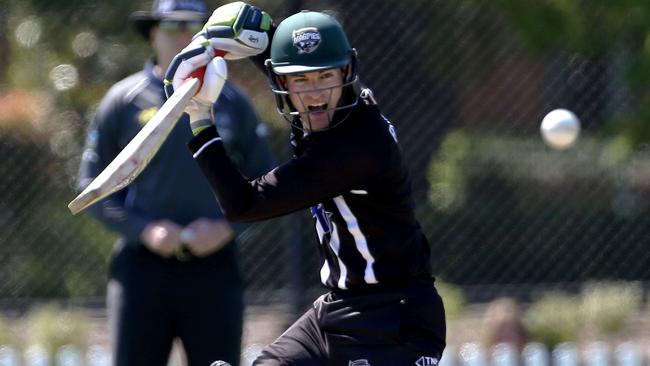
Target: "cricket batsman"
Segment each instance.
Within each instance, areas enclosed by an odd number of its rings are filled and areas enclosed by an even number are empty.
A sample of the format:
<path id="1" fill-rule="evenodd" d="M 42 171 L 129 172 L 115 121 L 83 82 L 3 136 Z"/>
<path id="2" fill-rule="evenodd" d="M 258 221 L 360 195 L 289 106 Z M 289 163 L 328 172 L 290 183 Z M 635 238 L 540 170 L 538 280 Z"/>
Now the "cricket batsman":
<path id="1" fill-rule="evenodd" d="M 329 289 L 286 332 L 263 350 L 253 365 L 330 365 L 353 366 L 437 365 L 445 347 L 445 319 L 443 305 L 435 287 L 430 264 L 430 247 L 415 216 L 409 176 L 393 125 L 382 114 L 369 89 L 360 87 L 357 55 L 339 22 L 333 17 L 320 12 L 302 11 L 274 26 L 268 14 L 242 2 L 234 2 L 216 9 L 203 29 L 172 63 L 166 77 L 168 95 L 196 70 L 207 65 L 202 87 L 187 110 L 194 136 L 188 146 L 212 188 L 227 219 L 236 222 L 251 222 L 280 216 L 308 208 L 314 218 L 321 257 L 320 280 Z M 219 110 L 212 114 L 209 108 L 227 77 L 226 60 L 251 58 L 266 70 L 278 111 L 291 125 L 294 157 L 258 178 L 250 180 L 241 175 L 228 155 L 215 126 L 219 124 Z M 213 57 L 217 49 L 223 57 Z"/>

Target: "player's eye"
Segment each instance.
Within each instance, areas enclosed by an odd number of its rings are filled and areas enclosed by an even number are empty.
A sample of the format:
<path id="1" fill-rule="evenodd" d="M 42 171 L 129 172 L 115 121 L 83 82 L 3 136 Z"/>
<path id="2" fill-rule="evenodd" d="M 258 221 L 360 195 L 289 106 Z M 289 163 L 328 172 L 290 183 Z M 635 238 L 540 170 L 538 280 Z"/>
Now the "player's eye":
<path id="1" fill-rule="evenodd" d="M 202 29 L 203 25 L 201 22 L 193 21 L 184 21 L 166 20 L 162 20 L 159 24 L 160 29 L 164 30 L 170 33 L 176 33 L 184 31 L 188 32 L 193 34 L 198 32 Z"/>
<path id="2" fill-rule="evenodd" d="M 307 82 L 307 78 L 305 77 L 293 77 L 291 80 L 292 83 L 294 83 L 298 84 Z"/>

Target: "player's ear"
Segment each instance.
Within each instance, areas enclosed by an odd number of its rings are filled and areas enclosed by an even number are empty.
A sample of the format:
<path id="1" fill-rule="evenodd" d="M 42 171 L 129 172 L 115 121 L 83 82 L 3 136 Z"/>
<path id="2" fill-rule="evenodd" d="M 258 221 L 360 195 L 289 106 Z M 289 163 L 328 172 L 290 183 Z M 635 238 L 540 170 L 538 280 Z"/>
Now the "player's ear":
<path id="1" fill-rule="evenodd" d="M 351 79 L 352 75 L 352 69 L 351 65 L 346 65 L 346 66 L 342 68 L 342 72 L 344 81 L 348 81 Z"/>
<path id="2" fill-rule="evenodd" d="M 157 34 L 158 28 L 157 26 L 152 26 L 149 30 L 149 40 L 151 41 L 155 40 L 154 39 Z"/>
<path id="3" fill-rule="evenodd" d="M 277 85 L 283 90 L 288 90 L 287 87 L 286 76 L 282 76 L 276 75 L 275 78 Z"/>

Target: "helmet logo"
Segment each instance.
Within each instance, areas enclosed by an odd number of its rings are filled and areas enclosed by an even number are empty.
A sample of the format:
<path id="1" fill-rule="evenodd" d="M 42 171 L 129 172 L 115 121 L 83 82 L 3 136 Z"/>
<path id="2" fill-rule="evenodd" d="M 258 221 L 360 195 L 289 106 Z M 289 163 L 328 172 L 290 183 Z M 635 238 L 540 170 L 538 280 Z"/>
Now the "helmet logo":
<path id="1" fill-rule="evenodd" d="M 293 45 L 299 50 L 298 53 L 300 54 L 304 54 L 313 52 L 319 46 L 321 39 L 321 35 L 316 27 L 312 27 L 298 29 L 293 31 L 292 35 L 293 41 Z"/>

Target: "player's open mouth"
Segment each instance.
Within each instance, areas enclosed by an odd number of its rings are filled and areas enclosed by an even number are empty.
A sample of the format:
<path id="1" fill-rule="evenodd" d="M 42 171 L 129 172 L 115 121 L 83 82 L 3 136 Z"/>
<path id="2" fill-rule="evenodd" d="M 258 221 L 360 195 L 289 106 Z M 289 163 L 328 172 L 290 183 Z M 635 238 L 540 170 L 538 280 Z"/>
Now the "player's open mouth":
<path id="1" fill-rule="evenodd" d="M 315 105 L 308 105 L 307 108 L 309 109 L 309 113 L 312 114 L 320 114 L 326 112 L 327 108 L 327 104 L 325 103 L 321 104 Z"/>

